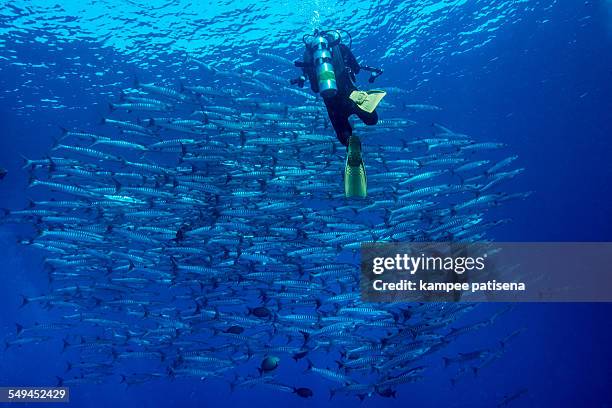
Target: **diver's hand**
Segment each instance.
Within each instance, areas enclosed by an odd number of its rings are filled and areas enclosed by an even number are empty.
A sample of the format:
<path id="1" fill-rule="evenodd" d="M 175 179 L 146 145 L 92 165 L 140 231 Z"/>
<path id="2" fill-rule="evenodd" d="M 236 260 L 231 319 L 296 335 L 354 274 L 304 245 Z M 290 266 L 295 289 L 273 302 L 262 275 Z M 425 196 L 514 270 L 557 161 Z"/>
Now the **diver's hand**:
<path id="1" fill-rule="evenodd" d="M 379 76 L 383 74 L 384 71 L 381 69 L 374 69 L 371 73 L 371 74 L 368 80 L 369 83 L 373 83 Z"/>
<path id="2" fill-rule="evenodd" d="M 306 78 L 303 76 L 299 76 L 301 77 L 295 78 L 290 80 L 290 84 L 293 85 L 297 84 L 300 88 L 303 88 Z"/>
<path id="3" fill-rule="evenodd" d="M 380 68 L 376 68 L 365 65 L 360 65 L 360 69 L 371 72 L 371 74 L 368 80 L 369 83 L 373 83 L 377 77 L 378 77 L 383 74 L 384 70 Z"/>

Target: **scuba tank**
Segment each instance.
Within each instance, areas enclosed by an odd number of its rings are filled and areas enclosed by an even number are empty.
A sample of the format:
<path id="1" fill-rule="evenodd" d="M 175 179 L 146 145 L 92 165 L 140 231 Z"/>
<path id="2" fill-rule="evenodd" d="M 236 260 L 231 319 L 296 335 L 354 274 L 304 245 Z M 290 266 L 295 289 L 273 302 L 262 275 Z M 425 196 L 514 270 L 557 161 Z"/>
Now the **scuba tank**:
<path id="1" fill-rule="evenodd" d="M 336 78 L 332 61 L 332 56 L 331 47 L 326 37 L 322 35 L 316 35 L 309 41 L 309 47 L 311 51 L 315 74 L 317 79 L 319 92 L 323 98 L 334 97 L 337 93 L 337 89 Z"/>
<path id="2" fill-rule="evenodd" d="M 350 41 L 348 46 L 350 50 L 352 43 L 352 38 L 349 33 L 341 29 L 323 31 L 315 30 L 313 34 L 306 34 L 301 38 L 306 46 L 303 61 L 295 61 L 294 65 L 299 68 L 303 69 L 304 75 L 294 79 L 290 80 L 290 84 L 296 84 L 302 87 L 307 77 L 312 91 L 320 94 L 325 98 L 336 96 L 339 91 L 337 81 L 337 76 L 344 74 L 344 64 L 339 46 L 342 41 L 342 32 L 346 33 Z M 334 71 L 338 68 L 339 72 Z"/>

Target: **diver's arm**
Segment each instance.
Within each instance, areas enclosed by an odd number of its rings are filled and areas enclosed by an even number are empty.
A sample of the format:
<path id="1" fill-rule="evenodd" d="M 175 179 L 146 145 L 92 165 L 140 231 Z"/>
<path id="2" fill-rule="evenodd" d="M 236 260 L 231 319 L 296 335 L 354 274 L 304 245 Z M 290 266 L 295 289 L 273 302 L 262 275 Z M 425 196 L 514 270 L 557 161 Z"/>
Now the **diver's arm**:
<path id="1" fill-rule="evenodd" d="M 360 68 L 371 73 L 370 77 L 368 80 L 369 83 L 373 83 L 377 77 L 378 77 L 384 73 L 383 69 L 379 68 L 377 68 L 365 65 L 360 65 Z"/>
<path id="2" fill-rule="evenodd" d="M 310 82 L 311 90 L 315 93 L 319 93 L 318 85 L 314 68 L 314 65 L 311 54 L 310 54 L 307 49 L 304 53 L 303 61 L 295 61 L 294 64 L 297 67 L 302 69 L 303 75 L 298 78 L 294 79 L 289 82 L 292 84 L 297 84 L 302 88 L 306 79 Z"/>
<path id="3" fill-rule="evenodd" d="M 302 75 L 296 78 L 290 79 L 290 81 L 289 81 L 291 85 L 296 85 L 296 84 L 301 88 L 303 87 L 308 77 L 307 72 L 308 66 L 306 62 L 297 60 L 299 61 L 294 61 L 294 66 L 302 69 Z"/>
<path id="4" fill-rule="evenodd" d="M 375 72 L 381 71 L 382 73 L 383 69 L 373 67 L 363 64 L 359 66 L 361 67 L 360 68 L 364 70 L 364 71 Z"/>
<path id="5" fill-rule="evenodd" d="M 344 55 L 345 61 L 346 66 L 350 68 L 352 72 L 356 75 L 362 70 L 367 71 L 371 73 L 370 78 L 367 80 L 371 83 L 373 83 L 375 79 L 383 73 L 383 69 L 373 67 L 363 64 L 359 64 L 351 50 L 346 46 L 344 44 L 340 44 L 341 50 Z"/>
<path id="6" fill-rule="evenodd" d="M 352 52 L 346 45 L 342 44 L 339 45 L 346 66 L 355 74 L 359 74 L 361 68 Z"/>
<path id="7" fill-rule="evenodd" d="M 304 76 L 299 76 L 299 77 L 291 79 L 289 81 L 291 85 L 297 85 L 301 88 L 303 88 L 304 85 L 307 78 Z"/>

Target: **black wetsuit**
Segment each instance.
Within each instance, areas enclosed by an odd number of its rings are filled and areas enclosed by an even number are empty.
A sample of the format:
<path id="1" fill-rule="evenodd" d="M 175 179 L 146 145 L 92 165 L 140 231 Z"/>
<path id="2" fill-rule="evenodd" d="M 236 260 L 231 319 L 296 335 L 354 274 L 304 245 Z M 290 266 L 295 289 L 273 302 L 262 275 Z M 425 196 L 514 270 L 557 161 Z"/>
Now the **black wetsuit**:
<path id="1" fill-rule="evenodd" d="M 349 97 L 352 91 L 357 90 L 355 83 L 355 75 L 359 73 L 360 67 L 350 49 L 342 43 L 332 47 L 333 63 L 338 91 L 334 97 L 324 98 L 324 102 L 326 106 L 329 117 L 338 139 L 344 146 L 348 145 L 349 138 L 352 134 L 352 128 L 348 120 L 351 115 L 355 114 L 367 125 L 375 125 L 379 119 L 376 111 L 369 113 L 360 109 Z M 317 78 L 312 65 L 310 53 L 306 50 L 304 60 L 307 64 L 304 70 L 305 75 L 308 77 L 313 92 L 319 93 Z"/>

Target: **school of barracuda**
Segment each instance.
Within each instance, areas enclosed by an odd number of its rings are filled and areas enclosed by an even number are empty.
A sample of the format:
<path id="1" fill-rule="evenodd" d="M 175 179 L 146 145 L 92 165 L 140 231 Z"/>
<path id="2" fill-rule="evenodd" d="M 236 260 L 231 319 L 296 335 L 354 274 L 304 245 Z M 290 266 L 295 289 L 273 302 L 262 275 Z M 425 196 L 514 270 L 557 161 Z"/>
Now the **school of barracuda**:
<path id="1" fill-rule="evenodd" d="M 58 374 L 60 385 L 120 381 L 130 385 L 165 378 L 190 377 L 228 382 L 231 388 L 265 387 L 307 398 L 314 394 L 308 385 L 309 375 L 329 380 L 331 395 L 394 397 L 399 386 L 421 380 L 428 370 L 421 360 L 442 350 L 458 337 L 493 324 L 504 308 L 483 321 L 458 327 L 456 320 L 476 307 L 471 303 L 369 304 L 360 301 L 358 251 L 362 241 L 487 241 L 486 231 L 508 220 L 487 218 L 486 210 L 529 193 L 507 194 L 499 189 L 524 169 L 509 169 L 517 157 L 503 153 L 504 143 L 477 140 L 434 123 L 424 134 L 412 135 L 414 111 L 441 109 L 431 105 L 406 103 L 407 91 L 387 87 L 388 95 L 379 108 L 381 121 L 370 128 L 355 123 L 355 132 L 362 136 L 369 187 L 367 199 L 345 199 L 342 188 L 345 149 L 336 141 L 321 100 L 306 91 L 289 87 L 286 76 L 242 67 L 225 71 L 189 58 L 199 78 L 171 86 L 137 81 L 109 104 L 110 110 L 97 130 L 64 129 L 46 158 L 26 161 L 32 192 L 49 198 L 32 201 L 26 210 L 6 210 L 5 221 L 32 224 L 36 232 L 22 243 L 44 250 L 49 279 L 49 293 L 24 295 L 23 305 L 61 311 L 59 320 L 23 327 L 4 340 L 6 349 L 61 337 L 67 372 Z M 517 331 L 490 348 L 444 357 L 444 365 L 461 367 L 452 381 L 479 370 L 501 356 Z M 282 378 L 277 367 L 293 364 L 305 371 L 303 376 Z M 261 52 L 257 58 L 291 66 L 285 58 Z M 147 371 L 134 371 L 130 361 L 149 361 Z M 269 95 L 287 95 L 282 103 Z M 494 151 L 502 151 L 499 159 L 492 160 Z"/>

